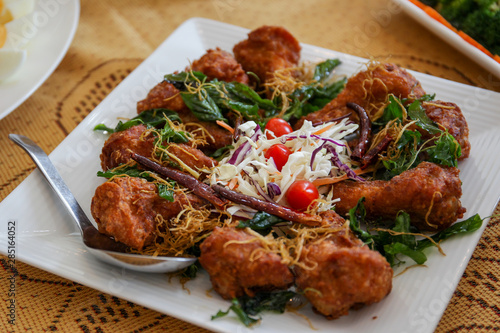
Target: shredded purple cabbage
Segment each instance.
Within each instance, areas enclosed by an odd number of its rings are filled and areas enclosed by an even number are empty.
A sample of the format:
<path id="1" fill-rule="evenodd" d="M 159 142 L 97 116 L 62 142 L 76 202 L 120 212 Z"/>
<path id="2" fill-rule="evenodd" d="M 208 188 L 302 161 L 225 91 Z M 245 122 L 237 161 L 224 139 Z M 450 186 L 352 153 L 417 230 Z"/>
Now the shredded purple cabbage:
<path id="1" fill-rule="evenodd" d="M 362 177 L 358 176 L 350 167 L 343 163 L 341 161 L 334 147 L 331 145 L 325 144 L 324 148 L 332 154 L 331 162 L 341 170 L 344 171 L 349 178 L 360 181 L 365 181 Z"/>
<path id="2" fill-rule="evenodd" d="M 272 199 L 282 193 L 280 188 L 279 185 L 273 182 L 269 182 L 268 184 L 267 182 L 267 191 L 270 198 Z"/>
<path id="3" fill-rule="evenodd" d="M 243 171 L 249 179 L 252 184 L 256 189 L 260 196 L 262 196 L 266 201 L 271 202 L 275 202 L 263 189 L 258 183 L 255 179 L 253 179 L 244 169 Z"/>
<path id="4" fill-rule="evenodd" d="M 227 162 L 229 164 L 236 165 L 240 163 L 245 157 L 251 149 L 251 145 L 246 141 L 235 150 L 232 155 Z M 255 128 L 255 133 L 251 136 L 250 140 L 254 142 L 256 142 L 262 134 L 262 132 L 259 125 Z"/>
<path id="5" fill-rule="evenodd" d="M 338 146 L 346 147 L 346 145 L 333 139 L 329 138 L 322 137 L 318 135 L 313 134 L 309 136 L 305 135 L 301 135 L 297 136 L 296 135 L 290 136 L 283 136 L 281 140 L 281 141 L 284 145 L 286 143 L 288 139 L 295 139 L 299 138 L 306 139 L 310 137 L 316 139 L 321 140 L 332 143 Z"/>
<path id="6" fill-rule="evenodd" d="M 316 156 L 318 152 L 322 150 L 327 142 L 325 140 L 321 145 L 312 152 L 311 157 L 310 165 L 311 169 L 313 168 L 313 164 Z"/>

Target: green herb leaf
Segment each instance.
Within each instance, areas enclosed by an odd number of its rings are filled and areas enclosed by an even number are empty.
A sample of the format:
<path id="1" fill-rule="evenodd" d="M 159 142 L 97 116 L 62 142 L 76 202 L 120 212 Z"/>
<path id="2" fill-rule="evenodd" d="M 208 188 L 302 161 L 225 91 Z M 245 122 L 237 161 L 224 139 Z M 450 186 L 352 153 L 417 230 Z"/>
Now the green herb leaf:
<path id="1" fill-rule="evenodd" d="M 421 135 L 420 132 L 416 131 L 405 130 L 402 134 L 396 145 L 396 146 L 401 152 L 398 157 L 391 160 L 383 160 L 382 162 L 386 170 L 383 175 L 383 179 L 389 180 L 405 171 L 417 166 L 420 162 L 418 155 L 420 151 L 419 147 Z"/>
<path id="2" fill-rule="evenodd" d="M 164 142 L 185 143 L 189 142 L 189 135 L 187 132 L 181 131 L 177 131 L 172 128 L 168 122 L 166 122 L 164 126 L 160 131 L 160 139 L 162 143 Z"/>
<path id="3" fill-rule="evenodd" d="M 149 128 L 159 128 L 165 125 L 168 121 L 164 118 L 168 118 L 172 121 L 182 122 L 177 112 L 167 109 L 161 108 L 157 108 L 144 111 L 135 117 L 125 122 L 119 121 L 115 128 L 112 129 L 103 124 L 100 124 L 93 128 L 96 130 L 108 131 L 110 133 L 123 131 L 137 125 L 141 124 L 145 125 Z"/>
<path id="4" fill-rule="evenodd" d="M 157 186 L 159 194 L 160 197 L 169 201 L 170 202 L 174 202 L 174 193 L 173 189 L 172 184 L 168 184 L 158 183 Z"/>
<path id="5" fill-rule="evenodd" d="M 408 256 L 418 264 L 420 265 L 425 263 L 427 259 L 426 255 L 422 251 L 412 249 L 408 245 L 397 242 L 393 243 L 384 245 L 384 251 L 387 259 L 389 254 L 391 256 L 388 262 L 392 265 L 394 265 L 394 257 L 399 254 L 402 254 Z"/>
<path id="6" fill-rule="evenodd" d="M 428 156 L 428 161 L 438 164 L 455 167 L 458 165 L 458 159 L 461 155 L 461 146 L 451 134 L 447 133 L 443 133 L 436 141 L 434 146 L 426 149 Z"/>
<path id="7" fill-rule="evenodd" d="M 288 95 L 289 100 L 291 100 L 290 106 L 283 117 L 286 121 L 292 118 L 298 119 L 306 115 L 322 108 L 338 95 L 345 87 L 346 79 L 341 79 L 332 83 L 324 83 L 320 85 L 316 83 L 309 84 L 295 90 L 292 94 Z"/>
<path id="8" fill-rule="evenodd" d="M 409 118 L 416 121 L 416 125 L 423 129 L 431 134 L 437 134 L 441 132 L 439 128 L 427 115 L 424 108 L 422 106 L 420 100 L 415 100 L 408 108 L 408 114 Z"/>
<path id="9" fill-rule="evenodd" d="M 254 297 L 244 296 L 238 299 L 241 305 L 243 310 L 248 314 L 253 316 L 257 315 L 262 312 L 266 311 L 270 311 L 280 313 L 285 313 L 287 303 L 297 294 L 292 291 L 284 290 L 286 291 L 270 292 L 265 292 L 257 293 Z"/>
<path id="10" fill-rule="evenodd" d="M 154 178 L 151 177 L 149 172 L 147 171 L 141 170 L 136 167 L 138 166 L 125 166 L 123 167 L 115 168 L 104 172 L 102 171 L 98 171 L 97 174 L 98 177 L 103 177 L 109 179 L 115 176 L 122 176 L 124 175 L 132 177 L 138 177 L 143 178 L 151 182 Z"/>
<path id="11" fill-rule="evenodd" d="M 479 214 L 476 214 L 463 221 L 455 223 L 446 229 L 430 237 L 437 243 L 443 241 L 455 235 L 462 234 L 470 233 L 480 229 L 483 220 L 480 218 Z M 435 244 L 428 239 L 423 239 L 418 242 L 417 249 L 422 250 Z"/>
<path id="12" fill-rule="evenodd" d="M 231 305 L 227 311 L 219 311 L 216 315 L 212 316 L 212 320 L 226 316 L 232 310 L 243 324 L 248 327 L 260 320 L 253 317 L 256 316 L 262 312 L 269 311 L 280 313 L 285 313 L 287 303 L 297 294 L 293 291 L 285 290 L 285 291 L 257 293 L 254 297 L 244 296 L 237 299 L 233 299 Z"/>
<path id="13" fill-rule="evenodd" d="M 365 222 L 366 214 L 366 210 L 364 205 L 365 197 L 363 197 L 358 200 L 358 202 L 356 206 L 349 210 L 349 220 L 351 229 L 365 244 L 369 245 L 373 243 L 373 238 L 371 234 L 367 231 L 363 230 L 360 224 Z"/>
<path id="14" fill-rule="evenodd" d="M 403 115 L 405 111 L 400 100 L 395 97 L 392 93 L 389 97 L 389 103 L 386 107 L 381 117 L 374 122 L 374 125 L 381 126 L 385 126 L 389 122 L 397 119 L 401 121 L 403 120 Z"/>
<path id="15" fill-rule="evenodd" d="M 219 161 L 226 156 L 229 151 L 235 147 L 232 145 L 227 145 L 229 146 L 222 147 L 218 149 L 213 153 L 210 156 L 218 161 Z"/>
<path id="16" fill-rule="evenodd" d="M 197 87 L 205 82 L 208 77 L 201 72 L 197 71 L 191 71 L 189 72 L 184 72 L 168 74 L 164 76 L 164 80 L 170 83 L 175 87 L 181 91 L 187 90 L 187 87 Z"/>
<path id="17" fill-rule="evenodd" d="M 322 82 L 328 79 L 333 72 L 334 69 L 341 64 L 340 60 L 338 59 L 327 59 L 327 60 L 323 62 L 316 65 L 314 72 L 313 79 L 314 80 L 318 82 Z"/>
<path id="18" fill-rule="evenodd" d="M 212 320 L 223 317 L 227 315 L 232 311 L 236 314 L 238 318 L 244 325 L 248 327 L 255 323 L 259 321 L 259 320 L 251 317 L 244 311 L 241 305 L 238 300 L 239 299 L 233 299 L 231 303 L 232 303 L 228 310 L 226 311 L 219 310 L 217 314 L 211 317 Z"/>
<path id="19" fill-rule="evenodd" d="M 187 107 L 192 111 L 199 120 L 203 121 L 214 122 L 217 120 L 225 120 L 218 105 L 215 102 L 211 96 L 204 90 L 200 90 L 200 93 L 181 92 L 181 96 Z"/>
<path id="20" fill-rule="evenodd" d="M 240 220 L 237 228 L 245 228 L 247 227 L 253 230 L 258 231 L 262 233 L 267 234 L 271 231 L 271 227 L 281 222 L 287 222 L 279 217 L 270 214 L 266 212 L 257 212 L 252 219 L 246 220 Z"/>
<path id="21" fill-rule="evenodd" d="M 93 130 L 96 131 L 105 131 L 111 133 L 115 132 L 113 128 L 110 128 L 103 124 L 99 124 L 95 126 Z"/>
<path id="22" fill-rule="evenodd" d="M 192 279 L 196 278 L 197 274 L 199 270 L 199 265 L 197 261 L 186 268 L 182 273 L 182 277 Z"/>
<path id="23" fill-rule="evenodd" d="M 427 257 L 423 250 L 455 235 L 473 232 L 479 229 L 482 223 L 482 219 L 477 214 L 466 220 L 454 224 L 442 231 L 430 236 L 435 241 L 433 242 L 426 238 L 418 240 L 415 235 L 419 233 L 417 229 L 411 225 L 410 216 L 406 212 L 402 211 L 397 216 L 391 229 L 379 230 L 373 234 L 368 231 L 361 229 L 360 223 L 365 223 L 365 218 L 366 212 L 364 206 L 364 198 L 360 198 L 356 206 L 349 211 L 350 221 L 350 228 L 364 243 L 370 244 L 372 249 L 378 250 L 386 259 L 393 266 L 401 262 L 398 255 L 406 255 L 418 264 L 425 264 Z"/>

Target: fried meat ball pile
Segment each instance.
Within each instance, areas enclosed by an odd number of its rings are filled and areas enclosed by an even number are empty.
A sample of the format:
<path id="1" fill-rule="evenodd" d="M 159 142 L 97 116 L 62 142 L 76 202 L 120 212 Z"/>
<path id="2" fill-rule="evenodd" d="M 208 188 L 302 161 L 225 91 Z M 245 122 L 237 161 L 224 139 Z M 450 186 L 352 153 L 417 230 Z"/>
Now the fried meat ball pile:
<path id="1" fill-rule="evenodd" d="M 304 294 L 316 311 L 330 319 L 334 319 L 347 314 L 349 310 L 381 301 L 391 291 L 393 271 L 386 259 L 378 252 L 371 250 L 352 234 L 348 227 L 341 227 L 346 223 L 337 213 L 330 211 L 322 215 L 327 224 L 336 231 L 327 237 L 309 241 L 303 248 L 299 260 L 300 265 L 292 266 L 293 274 L 277 253 L 267 252 L 259 239 L 243 230 L 232 227 L 216 228 L 212 233 L 201 245 L 201 255 L 199 259 L 202 266 L 209 274 L 214 290 L 227 300 L 245 295 L 253 296 L 256 291 L 267 291 L 287 289 L 294 283 Z"/>
<path id="2" fill-rule="evenodd" d="M 327 228 L 330 232 L 306 240 L 295 254 L 295 262 L 291 263 L 268 249 L 261 239 L 245 229 L 236 228 L 233 224 L 214 228 L 201 244 L 199 262 L 209 274 L 214 290 L 225 299 L 254 295 L 261 291 L 285 290 L 294 285 L 309 300 L 315 310 L 331 320 L 347 314 L 349 310 L 381 301 L 391 292 L 393 271 L 386 259 L 378 252 L 371 250 L 351 232 L 343 217 L 364 197 L 367 214 L 371 217 L 394 218 L 401 209 L 410 214 L 412 223 L 423 230 L 442 230 L 463 216 L 465 209 L 460 204 L 461 186 L 458 168 L 440 166 L 424 161 L 418 167 L 407 171 L 389 181 L 344 181 L 331 185 L 334 198 L 340 198 L 335 211 L 321 213 L 323 224 L 320 228 Z M 158 218 L 165 220 L 171 219 L 188 206 L 197 209 L 214 208 L 206 201 L 188 191 L 174 191 L 174 203 L 161 198 L 156 185 L 143 179 L 125 176 L 113 178 L 98 187 L 93 198 L 91 210 L 100 231 L 131 247 L 141 250 L 154 241 Z M 185 70 L 201 71 L 211 80 L 238 82 L 255 87 L 270 81 L 275 71 L 288 70 L 293 74 L 299 64 L 301 47 L 297 40 L 286 30 L 280 27 L 264 26 L 249 33 L 248 38 L 235 45 L 232 54 L 218 48 L 209 50 Z M 389 93 L 408 102 L 426 95 L 420 84 L 410 73 L 394 64 L 373 64 L 351 77 L 342 92 L 322 109 L 301 118 L 293 126 L 298 130 L 306 119 L 313 123 L 326 122 L 351 113 L 351 121 L 358 122 L 358 118 L 347 106 L 348 102 L 358 104 L 372 117 L 387 105 Z M 217 165 L 217 161 L 205 155 L 233 143 L 233 134 L 212 122 L 200 121 L 184 102 L 180 91 L 170 82 L 164 80 L 151 89 L 145 99 L 137 103 L 138 114 L 151 109 L 164 108 L 177 112 L 185 129 L 196 139 L 207 142 L 195 145 L 188 144 L 162 143 L 166 150 L 194 170 L 201 171 Z M 131 157 L 133 152 L 148 158 L 155 158 L 156 133 L 142 125 L 138 125 L 121 132 L 113 133 L 105 143 L 101 155 L 101 166 L 104 171 L 134 162 Z M 467 123 L 459 107 L 452 103 L 442 101 L 422 102 L 422 106 L 429 118 L 451 134 L 460 144 L 463 158 L 469 156 L 470 147 Z M 230 125 L 237 129 L 239 119 L 236 113 L 229 112 Z M 417 128 L 425 139 L 434 139 L 433 135 Z"/>

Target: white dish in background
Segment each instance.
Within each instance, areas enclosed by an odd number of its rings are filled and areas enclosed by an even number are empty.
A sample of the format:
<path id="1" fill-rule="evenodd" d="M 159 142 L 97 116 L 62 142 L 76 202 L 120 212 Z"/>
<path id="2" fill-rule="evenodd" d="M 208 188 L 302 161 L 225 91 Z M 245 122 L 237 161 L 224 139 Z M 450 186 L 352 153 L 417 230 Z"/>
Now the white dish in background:
<path id="1" fill-rule="evenodd" d="M 35 171 L 0 204 L 1 225 L 7 228 L 7 221 L 16 221 L 16 259 L 74 281 L 214 331 L 239 332 L 433 332 L 441 317 L 487 223 L 483 223 L 482 229 L 472 234 L 448 240 L 441 245 L 447 256 L 442 256 L 434 247 L 428 251 L 427 267 L 415 268 L 395 278 L 392 293 L 380 303 L 363 308 L 337 320 L 330 321 L 314 313 L 308 305 L 299 312 L 307 315 L 316 331 L 312 329 L 308 321 L 294 313 L 276 314 L 264 314 L 261 323 L 249 329 L 238 322 L 233 315 L 211 321 L 211 317 L 220 309 L 225 310 L 231 305 L 212 292 L 212 297 L 206 296 L 211 285 L 205 272 L 186 284 L 187 291 L 174 279 L 170 282 L 166 275 L 142 274 L 122 270 L 103 264 L 85 251 L 78 231 L 45 182 L 39 172 Z M 217 46 L 230 51 L 235 43 L 246 38 L 248 30 L 211 20 L 194 18 L 184 23 L 149 57 L 120 84 L 52 153 L 50 157 L 89 216 L 91 199 L 96 187 L 104 181 L 95 176 L 100 167 L 99 155 L 105 138 L 102 134 L 91 131 L 95 125 L 102 123 L 114 126 L 120 116 L 135 116 L 135 103 L 146 96 L 147 92 L 168 73 L 184 68 L 189 62 L 202 56 L 206 50 Z M 500 101 L 500 94 L 419 73 L 414 73 L 426 91 L 445 101 L 452 101 L 461 106 L 469 122 L 472 149 L 471 156 L 460 164 L 463 192 L 462 203 L 467 209 L 466 218 L 478 212 L 483 217 L 490 216 L 497 202 L 500 185 L 500 160 L 493 152 L 500 151 L 500 113 L 496 112 Z M 303 44 L 302 59 L 314 61 L 330 58 L 341 58 L 340 74 L 352 74 L 361 69 L 366 60 L 337 52 Z M 0 253 L 7 253 L 6 231 L 0 235 Z"/>
<path id="2" fill-rule="evenodd" d="M 393 0 L 399 4 L 406 13 L 425 27 L 434 33 L 446 42 L 462 52 L 472 60 L 491 72 L 491 73 L 500 79 L 500 64 L 495 60 L 466 41 L 456 33 L 431 17 L 416 5 L 407 0 Z"/>
<path id="3" fill-rule="evenodd" d="M 36 91 L 52 73 L 60 63 L 67 51 L 75 34 L 78 25 L 80 9 L 79 0 L 69 0 L 65 1 L 36 1 L 35 12 L 15 20 L 15 29 L 21 33 L 16 35 L 14 39 L 9 34 L 7 42 L 13 39 L 17 44 L 27 42 L 26 49 L 26 59 L 18 71 L 7 79 L 0 81 L 0 119 L 9 114 Z"/>

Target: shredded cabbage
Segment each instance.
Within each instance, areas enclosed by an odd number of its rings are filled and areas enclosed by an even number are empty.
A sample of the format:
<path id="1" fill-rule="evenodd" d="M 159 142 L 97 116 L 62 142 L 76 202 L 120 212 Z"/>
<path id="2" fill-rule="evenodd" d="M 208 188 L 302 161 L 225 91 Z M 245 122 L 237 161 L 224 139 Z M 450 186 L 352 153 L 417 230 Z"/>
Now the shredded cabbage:
<path id="1" fill-rule="evenodd" d="M 219 166 L 213 168 L 210 178 L 210 183 L 223 185 L 243 194 L 274 202 L 289 208 L 285 198 L 287 190 L 294 181 L 303 179 L 313 181 L 317 179 L 341 176 L 345 174 L 350 177 L 355 174 L 351 169 L 350 151 L 344 138 L 358 129 L 358 125 L 344 118 L 343 120 L 335 124 L 329 123 L 313 126 L 311 122 L 305 121 L 300 129 L 278 138 L 267 139 L 266 135 L 255 122 L 251 121 L 242 124 L 238 129 L 241 133 L 238 141 L 234 143 L 229 155 L 220 162 Z M 278 171 L 272 158 L 268 159 L 264 156 L 268 148 L 279 143 L 286 145 L 292 152 L 282 170 Z M 318 212 L 325 211 L 331 209 L 335 203 L 327 186 L 319 187 L 320 197 L 319 204 L 317 208 Z M 232 214 L 243 211 L 248 214 L 249 208 L 237 207 L 231 209 Z"/>

